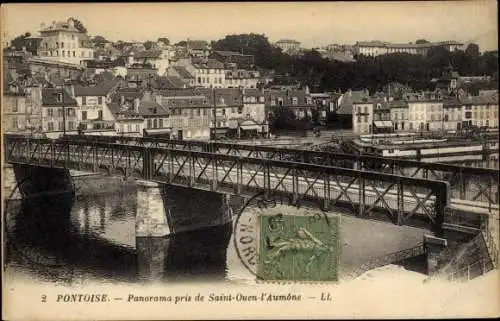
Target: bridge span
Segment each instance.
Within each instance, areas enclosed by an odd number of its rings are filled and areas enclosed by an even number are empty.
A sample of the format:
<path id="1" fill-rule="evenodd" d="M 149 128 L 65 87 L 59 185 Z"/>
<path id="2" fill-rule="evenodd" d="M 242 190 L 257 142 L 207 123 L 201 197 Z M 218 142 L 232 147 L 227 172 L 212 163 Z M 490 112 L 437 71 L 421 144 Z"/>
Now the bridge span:
<path id="1" fill-rule="evenodd" d="M 193 141 L 160 139 L 156 138 L 111 137 L 84 135 L 80 136 L 74 135 L 68 135 L 63 139 L 116 143 L 136 146 L 155 147 L 163 147 L 184 150 L 205 152 L 254 158 L 305 163 L 380 172 L 403 176 L 445 181 L 450 184 L 450 194 L 454 204 L 472 204 L 491 211 L 498 210 L 499 198 L 499 170 L 493 169 L 468 167 L 447 164 L 423 162 L 407 159 L 390 158 L 367 155 L 357 155 L 284 148 L 254 145 L 249 145 L 219 142 Z"/>
<path id="2" fill-rule="evenodd" d="M 15 165 L 51 168 L 68 170 L 73 169 L 129 176 L 159 183 L 233 195 L 250 196 L 261 191 L 270 196 L 287 198 L 293 203 L 306 204 L 328 210 L 340 206 L 345 208 L 358 217 L 369 218 L 382 216 L 395 224 L 407 224 L 411 225 L 415 222 L 424 222 L 437 236 L 442 234 L 446 208 L 450 204 L 449 183 L 441 181 L 354 169 L 270 159 L 161 147 L 150 147 L 126 144 L 86 141 L 31 139 L 6 136 L 5 141 L 5 161 Z"/>

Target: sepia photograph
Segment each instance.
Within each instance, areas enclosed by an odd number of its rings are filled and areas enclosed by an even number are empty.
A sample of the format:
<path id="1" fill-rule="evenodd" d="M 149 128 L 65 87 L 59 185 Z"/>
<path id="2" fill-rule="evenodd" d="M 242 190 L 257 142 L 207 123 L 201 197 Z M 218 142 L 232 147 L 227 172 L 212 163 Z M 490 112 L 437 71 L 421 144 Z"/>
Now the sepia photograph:
<path id="1" fill-rule="evenodd" d="M 499 223 L 498 6 L 494 0 L 457 1 L 93 3 L 10 3 L 1 5 L 2 229 L 3 320 L 292 319 L 440 318 L 500 317 Z"/>

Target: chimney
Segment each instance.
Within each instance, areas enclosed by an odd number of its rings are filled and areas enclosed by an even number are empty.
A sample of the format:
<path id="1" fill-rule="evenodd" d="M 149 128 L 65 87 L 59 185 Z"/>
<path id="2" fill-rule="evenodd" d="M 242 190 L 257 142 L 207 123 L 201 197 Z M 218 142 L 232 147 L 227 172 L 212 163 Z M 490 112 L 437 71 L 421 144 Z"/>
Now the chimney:
<path id="1" fill-rule="evenodd" d="M 133 108 L 134 106 L 134 111 L 135 113 L 139 113 L 139 108 L 140 100 L 139 98 L 135 98 L 134 101 Z"/>

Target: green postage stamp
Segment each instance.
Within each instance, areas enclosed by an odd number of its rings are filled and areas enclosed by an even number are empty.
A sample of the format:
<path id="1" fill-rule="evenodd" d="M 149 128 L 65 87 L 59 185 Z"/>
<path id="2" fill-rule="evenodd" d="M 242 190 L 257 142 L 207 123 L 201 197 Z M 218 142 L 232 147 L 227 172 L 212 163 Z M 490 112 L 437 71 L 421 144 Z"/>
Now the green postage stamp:
<path id="1" fill-rule="evenodd" d="M 328 216 L 323 213 L 317 213 L 313 215 L 291 215 L 287 213 L 278 213 L 274 215 L 261 214 L 256 222 L 259 230 L 258 259 L 257 275 L 259 280 L 278 281 L 338 281 L 338 264 L 340 255 L 339 236 L 340 215 Z"/>

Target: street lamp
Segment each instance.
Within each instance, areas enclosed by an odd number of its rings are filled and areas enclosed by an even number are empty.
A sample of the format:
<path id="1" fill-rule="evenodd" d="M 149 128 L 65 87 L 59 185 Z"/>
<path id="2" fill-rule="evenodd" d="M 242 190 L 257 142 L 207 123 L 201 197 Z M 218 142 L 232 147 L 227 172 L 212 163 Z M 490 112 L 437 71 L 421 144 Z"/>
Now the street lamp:
<path id="1" fill-rule="evenodd" d="M 217 136 L 216 125 L 217 121 L 216 116 L 216 90 L 214 86 L 213 91 L 213 102 L 214 106 L 213 113 L 213 139 L 216 140 L 217 140 Z"/>

